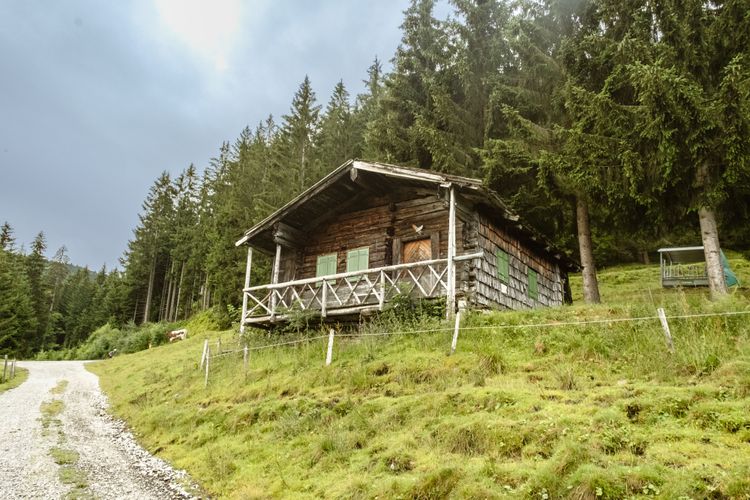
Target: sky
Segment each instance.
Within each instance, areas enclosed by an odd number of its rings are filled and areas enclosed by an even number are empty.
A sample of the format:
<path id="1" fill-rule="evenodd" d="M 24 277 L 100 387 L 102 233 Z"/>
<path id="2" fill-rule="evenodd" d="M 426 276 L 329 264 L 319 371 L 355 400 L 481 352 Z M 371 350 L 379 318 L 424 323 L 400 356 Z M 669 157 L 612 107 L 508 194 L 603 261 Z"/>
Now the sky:
<path id="1" fill-rule="evenodd" d="M 98 0 L 1 0 L 0 5 L 0 223 L 7 221 L 14 228 L 17 246 L 28 248 L 37 232 L 45 232 L 49 258 L 64 244 L 72 263 L 94 269 L 118 266 L 150 186 L 164 169 L 175 175 L 192 163 L 202 171 L 224 141 L 234 141 L 245 126 L 253 127 L 271 113 L 278 119 L 289 110 L 292 96 L 306 75 L 310 77 L 320 104 L 325 105 L 335 84 L 341 79 L 353 96 L 362 91 L 367 69 L 377 55 L 387 69 L 401 37 L 399 28 L 408 0 L 204 0 L 137 0 L 102 2 Z"/>

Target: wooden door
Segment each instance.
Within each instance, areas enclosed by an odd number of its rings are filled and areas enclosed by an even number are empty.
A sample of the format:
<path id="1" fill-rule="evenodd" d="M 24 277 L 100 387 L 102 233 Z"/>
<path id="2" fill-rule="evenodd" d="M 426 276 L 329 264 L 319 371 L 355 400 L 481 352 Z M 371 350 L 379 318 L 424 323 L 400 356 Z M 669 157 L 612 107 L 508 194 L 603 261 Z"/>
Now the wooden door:
<path id="1" fill-rule="evenodd" d="M 426 238 L 424 239 L 416 240 L 404 243 L 403 248 L 402 263 L 409 263 L 432 259 L 432 247 L 430 238 Z"/>
<path id="2" fill-rule="evenodd" d="M 402 263 L 413 263 L 432 259 L 432 242 L 430 238 L 426 238 L 403 243 L 402 255 Z M 426 266 L 413 269 L 413 274 L 419 277 L 418 280 L 421 286 L 429 296 L 430 292 L 436 283 L 435 278 Z M 426 298 L 418 289 L 413 292 L 413 298 Z"/>

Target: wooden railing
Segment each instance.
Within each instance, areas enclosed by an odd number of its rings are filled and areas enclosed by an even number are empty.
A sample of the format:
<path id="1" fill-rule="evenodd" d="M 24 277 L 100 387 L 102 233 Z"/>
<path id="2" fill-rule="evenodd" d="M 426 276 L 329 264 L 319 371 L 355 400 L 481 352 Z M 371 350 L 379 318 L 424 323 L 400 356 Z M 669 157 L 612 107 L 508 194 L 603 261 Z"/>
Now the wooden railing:
<path id="1" fill-rule="evenodd" d="M 448 259 L 435 259 L 423 261 L 382 267 L 272 284 L 244 288 L 247 310 L 242 320 L 243 324 L 279 319 L 294 311 L 312 311 L 323 316 L 348 314 L 366 310 L 382 310 L 389 301 L 398 296 L 405 296 L 417 299 L 435 298 L 445 296 L 448 289 Z M 482 252 L 455 257 L 454 262 L 460 262 L 482 257 Z"/>

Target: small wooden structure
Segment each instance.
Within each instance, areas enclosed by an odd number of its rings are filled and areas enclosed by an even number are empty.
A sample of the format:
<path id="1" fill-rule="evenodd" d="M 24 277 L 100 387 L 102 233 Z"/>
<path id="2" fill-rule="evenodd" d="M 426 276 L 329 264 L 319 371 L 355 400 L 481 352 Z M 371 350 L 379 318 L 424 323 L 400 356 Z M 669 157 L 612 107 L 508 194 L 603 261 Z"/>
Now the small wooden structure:
<path id="1" fill-rule="evenodd" d="M 497 195 L 483 186 L 480 180 L 397 166 L 352 160 L 347 162 L 247 232 L 235 245 L 249 245 L 243 299 L 241 329 L 250 324 L 264 327 L 287 320 L 298 311 L 327 318 L 346 319 L 381 310 L 396 296 L 407 296 L 417 299 L 445 298 L 449 317 L 460 307 L 497 308 L 514 309 L 561 305 L 568 298 L 567 271 L 578 267 L 509 211 Z M 274 256 L 270 283 L 250 286 L 253 249 Z"/>

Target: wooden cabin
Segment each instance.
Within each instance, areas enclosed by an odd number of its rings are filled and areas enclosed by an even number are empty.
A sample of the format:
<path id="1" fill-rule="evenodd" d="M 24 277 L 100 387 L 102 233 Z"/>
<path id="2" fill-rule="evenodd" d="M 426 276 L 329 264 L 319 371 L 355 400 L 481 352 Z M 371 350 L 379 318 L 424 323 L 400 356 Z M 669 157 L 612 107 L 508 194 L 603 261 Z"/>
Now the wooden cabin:
<path id="1" fill-rule="evenodd" d="M 569 296 L 567 273 L 577 265 L 555 249 L 507 208 L 497 195 L 483 186 L 480 180 L 397 166 L 353 160 L 344 164 L 248 231 L 235 245 L 249 245 L 243 299 L 241 328 L 250 325 L 268 327 L 302 312 L 336 320 L 352 319 L 384 309 L 393 298 L 405 295 L 415 299 L 444 299 L 449 318 L 459 308 L 519 309 L 562 305 Z M 250 284 L 253 250 L 273 256 L 272 273 L 267 284 Z"/>

